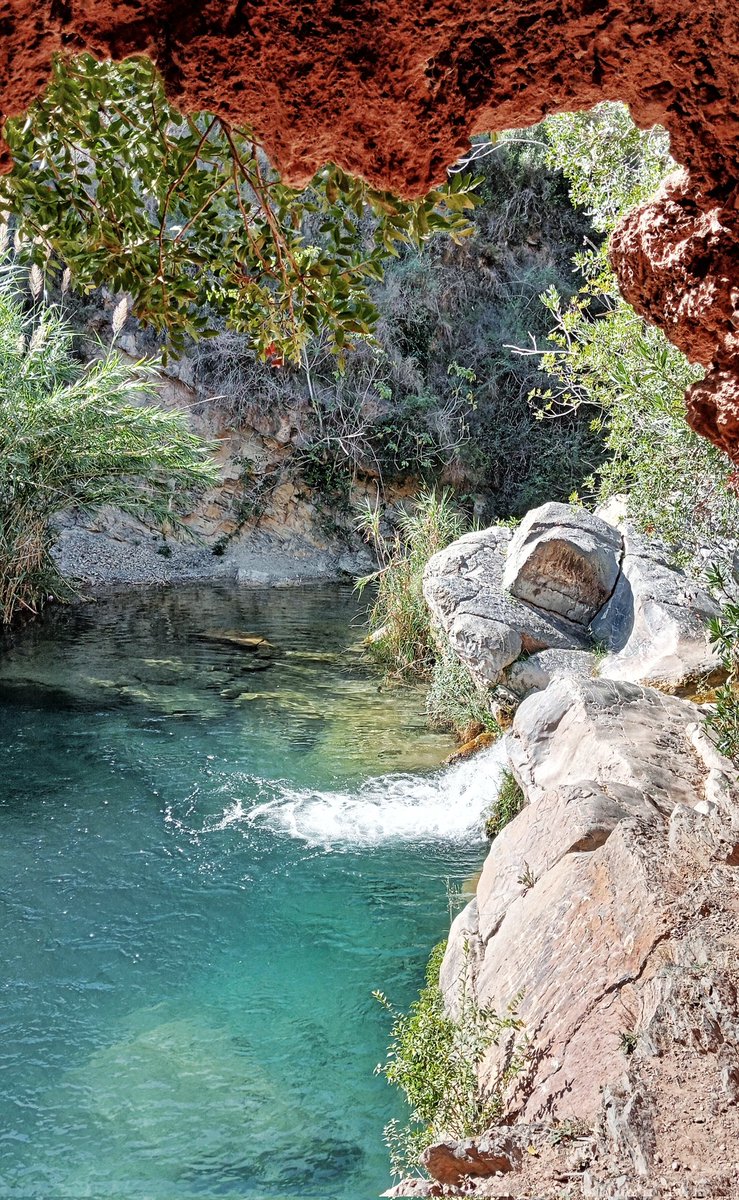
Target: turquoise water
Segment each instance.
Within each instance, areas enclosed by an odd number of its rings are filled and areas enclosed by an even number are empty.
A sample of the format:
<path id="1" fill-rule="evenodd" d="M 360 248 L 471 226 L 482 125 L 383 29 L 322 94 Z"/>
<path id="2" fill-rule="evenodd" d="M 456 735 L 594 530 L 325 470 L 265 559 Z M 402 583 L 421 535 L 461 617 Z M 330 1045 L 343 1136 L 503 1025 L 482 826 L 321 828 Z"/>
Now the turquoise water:
<path id="1" fill-rule="evenodd" d="M 352 1200 L 375 1197 L 389 1182 L 381 1127 L 399 1108 L 392 1091 L 372 1072 L 387 1043 L 387 1017 L 370 996 L 376 986 L 405 1006 L 418 990 L 428 949 L 448 928 L 447 880 L 455 890 L 480 866 L 484 849 L 476 818 L 495 782 L 464 766 L 443 774 L 432 769 L 450 749 L 445 738 L 425 730 L 419 694 L 385 690 L 358 650 L 357 604 L 346 589 L 263 592 L 183 589 L 115 598 L 58 614 L 15 640 L 0 658 L 0 863 L 2 998 L 0 1037 L 0 1197 L 171 1200 L 318 1198 Z M 267 639 L 269 645 L 233 641 L 234 633 Z"/>

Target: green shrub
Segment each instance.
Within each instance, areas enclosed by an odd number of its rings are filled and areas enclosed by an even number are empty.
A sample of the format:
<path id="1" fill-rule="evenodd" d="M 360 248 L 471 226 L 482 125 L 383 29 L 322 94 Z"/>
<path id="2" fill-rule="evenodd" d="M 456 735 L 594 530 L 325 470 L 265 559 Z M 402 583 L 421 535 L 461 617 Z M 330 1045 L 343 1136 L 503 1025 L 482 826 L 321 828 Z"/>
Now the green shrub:
<path id="1" fill-rule="evenodd" d="M 484 826 L 485 834 L 492 842 L 508 824 L 523 810 L 525 799 L 522 789 L 511 772 L 507 769 L 503 774 L 498 794 L 485 819 Z"/>
<path id="2" fill-rule="evenodd" d="M 320 169 L 303 192 L 285 186 L 270 165 L 252 130 L 231 124 L 223 113 L 180 114 L 172 105 L 152 61 L 140 57 L 106 63 L 86 53 L 76 57 L 56 56 L 47 88 L 22 116 L 6 120 L 3 132 L 14 158 L 14 170 L 0 180 L 0 200 L 16 217 L 32 259 L 43 269 L 52 253 L 69 266 L 75 285 L 86 290 L 103 285 L 131 295 L 138 318 L 164 333 L 179 351 L 187 338 L 213 333 L 223 321 L 246 335 L 259 354 L 277 370 L 288 360 L 298 363 L 310 338 L 321 329 L 328 345 L 339 354 L 356 339 L 369 337 L 378 315 L 367 288 L 370 280 L 381 280 L 385 263 L 403 243 L 418 246 L 439 231 L 463 238 L 470 230 L 464 211 L 475 207 L 472 176 L 456 175 L 419 200 L 409 201 L 372 188 L 331 163 Z"/>
<path id="3" fill-rule="evenodd" d="M 458 491 L 475 494 L 484 521 L 524 514 L 531 507 L 552 499 L 566 500 L 598 466 L 603 457 L 602 435 L 589 427 L 594 413 L 583 410 L 554 425 L 538 423 L 528 395 L 545 380 L 537 360 L 516 354 L 514 347 L 547 335 L 550 322 L 537 297 L 552 284 L 566 298 L 575 292 L 579 283 L 571 261 L 586 237 L 595 237 L 590 220 L 571 204 L 562 171 L 549 167 L 547 133 L 541 128 L 500 137 L 489 156 L 473 163 L 482 180 L 477 192 L 482 201 L 471 216 L 474 234 L 458 247 L 442 237 L 419 252 L 407 248 L 373 292 L 381 317 L 376 334 L 384 352 L 383 371 L 395 410 L 413 396 L 424 396 L 435 413 L 442 414 L 462 397 L 466 434 L 455 453 L 448 453 L 444 482 L 453 482 Z M 475 379 L 463 390 L 450 365 L 462 363 Z"/>
<path id="4" fill-rule="evenodd" d="M 0 623 L 8 623 L 20 613 L 35 614 L 47 596 L 63 597 L 69 592 L 51 560 L 52 518 L 65 511 L 89 512 L 110 504 L 166 532 L 179 529 L 194 491 L 217 481 L 217 470 L 205 445 L 187 430 L 183 417 L 140 402 L 155 393 L 156 379 L 153 370 L 125 364 L 113 349 L 86 366 L 73 355 L 73 337 L 58 309 L 42 303 L 40 274 L 30 276 L 35 300 L 30 312 L 24 305 L 22 291 L 27 279 L 8 261 L 0 265 Z"/>
<path id="5" fill-rule="evenodd" d="M 384 1130 L 393 1173 L 400 1176 L 419 1167 L 420 1153 L 440 1135 L 462 1138 L 481 1133 L 501 1119 L 503 1106 L 502 1095 L 504 1087 L 521 1070 L 523 1059 L 520 1045 L 509 1053 L 506 1067 L 491 1087 L 481 1087 L 477 1072 L 487 1050 L 507 1033 L 515 1035 L 523 1028 L 516 1012 L 517 1003 L 513 1003 L 502 1017 L 491 1009 L 479 1007 L 466 984 L 466 970 L 459 982 L 458 1015 L 454 1021 L 446 1012 L 438 978 L 447 943 L 441 942 L 433 949 L 427 968 L 425 986 L 406 1014 L 395 1009 L 381 991 L 373 994 L 393 1018 L 387 1061 L 375 1070 L 403 1092 L 410 1111 L 407 1125 L 393 1121 Z"/>
<path id="6" fill-rule="evenodd" d="M 730 460 L 687 427 L 684 411 L 684 390 L 703 375 L 658 329 L 642 320 L 621 296 L 607 257 L 607 240 L 600 245 L 578 254 L 575 260 L 583 281 L 576 296 L 565 296 L 555 285 L 540 297 L 554 324 L 549 333 L 551 350 L 537 356 L 550 381 L 534 389 L 540 423 L 548 427 L 579 412 L 588 413 L 593 432 L 604 441 L 607 455 L 577 490 L 586 498 L 603 501 L 618 493 L 627 494 L 629 517 L 644 531 L 668 541 L 676 559 L 687 562 L 707 539 L 734 535 L 739 515 Z M 549 164 L 564 172 L 573 202 L 585 207 L 597 231 L 607 237 L 633 206 L 648 199 L 675 164 L 670 160 L 668 135 L 658 127 L 645 131 L 637 130 L 624 105 L 607 103 L 585 112 L 548 117 L 545 124 L 549 139 Z"/>
<path id="7" fill-rule="evenodd" d="M 377 554 L 380 564 L 379 570 L 359 581 L 357 586 L 361 591 L 370 584 L 376 584 L 376 594 L 368 615 L 370 634 L 368 645 L 373 656 L 394 676 L 429 678 L 437 652 L 429 611 L 423 596 L 422 583 L 424 570 L 431 556 L 448 545 L 464 532 L 466 523 L 447 492 L 424 491 L 415 499 L 413 511 L 401 515 L 397 532 L 390 537 L 382 533 L 380 510 L 368 507 L 358 520 L 358 526 Z"/>
<path id="8" fill-rule="evenodd" d="M 478 686 L 466 665 L 461 662 L 445 642 L 442 634 L 436 632 L 435 637 L 435 657 L 432 669 L 430 686 L 426 698 L 426 710 L 432 727 L 450 730 L 465 741 L 467 734 L 482 730 L 497 734 L 502 731 L 491 710 L 491 695 L 489 691 Z"/>
<path id="9" fill-rule="evenodd" d="M 418 250 L 406 246 L 385 268 L 384 279 L 371 284 L 372 300 L 379 314 L 375 345 L 357 343 L 339 372 L 322 336 L 309 340 L 299 364 L 286 363 L 278 372 L 257 360 L 245 339 L 227 331 L 197 347 L 198 375 L 233 421 L 250 421 L 256 411 L 288 405 L 301 411 L 301 441 L 292 465 L 300 480 L 304 453 L 343 467 L 346 480 L 369 476 L 378 481 L 381 495 L 387 482 L 414 479 L 425 486 L 451 486 L 459 496 L 472 496 L 484 521 L 526 513 L 528 508 L 551 499 L 566 499 L 603 460 L 603 436 L 589 426 L 594 413 L 584 409 L 555 423 L 538 423 L 528 397 L 533 388 L 546 383 L 537 360 L 517 355 L 512 347 L 547 334 L 551 321 L 537 298 L 550 285 L 568 298 L 579 285 L 571 260 L 586 236 L 594 237 L 590 220 L 572 206 L 562 173 L 547 166 L 547 134 L 537 130 L 500 139 L 492 156 L 474 165 L 482 179 L 479 191 L 482 202 L 470 216 L 473 234 L 458 246 L 442 235 Z"/>

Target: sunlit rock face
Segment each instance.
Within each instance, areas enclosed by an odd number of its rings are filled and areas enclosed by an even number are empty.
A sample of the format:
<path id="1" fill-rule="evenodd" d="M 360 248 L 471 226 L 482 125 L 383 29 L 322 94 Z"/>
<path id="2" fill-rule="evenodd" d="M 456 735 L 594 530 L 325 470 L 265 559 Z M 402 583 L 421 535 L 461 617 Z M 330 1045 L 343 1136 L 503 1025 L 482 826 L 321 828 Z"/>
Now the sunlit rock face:
<path id="1" fill-rule="evenodd" d="M 4 8 L 0 49 L 1 109 L 12 114 L 23 110 L 44 85 L 53 52 L 89 50 L 116 58 L 145 51 L 156 59 L 171 93 L 189 110 L 208 108 L 251 125 L 287 178 L 299 184 L 329 159 L 404 194 L 421 193 L 468 144 L 470 133 L 531 125 L 550 111 L 588 107 L 603 99 L 624 99 L 641 126 L 661 122 L 671 132 L 673 155 L 688 172 L 647 209 L 631 217 L 616 239 L 613 258 L 627 297 L 693 359 L 709 367 L 709 380 L 695 387 L 689 399 L 690 422 L 739 461 L 739 416 L 735 334 L 739 187 L 739 9 L 733 0 L 544 0 L 498 0 L 497 4 L 434 0 L 310 0 L 217 0 L 197 5 L 163 0 L 10 0 Z"/>

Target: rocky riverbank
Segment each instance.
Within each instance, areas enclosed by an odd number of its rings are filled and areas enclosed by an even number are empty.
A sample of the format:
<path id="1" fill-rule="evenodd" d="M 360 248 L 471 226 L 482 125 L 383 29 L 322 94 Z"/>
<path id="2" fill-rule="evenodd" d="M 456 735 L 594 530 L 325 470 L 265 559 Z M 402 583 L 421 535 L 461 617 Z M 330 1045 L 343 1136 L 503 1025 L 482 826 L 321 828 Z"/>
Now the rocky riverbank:
<path id="1" fill-rule="evenodd" d="M 371 556 L 360 549 L 326 545 L 320 547 L 308 538 L 288 534 L 284 536 L 257 530 L 219 546 L 216 541 L 163 540 L 161 536 L 107 509 L 94 518 L 70 521 L 60 528 L 53 556 L 63 576 L 85 587 L 166 584 L 204 580 L 230 580 L 242 586 L 276 587 L 351 580 L 372 570 L 374 566 Z"/>
<path id="2" fill-rule="evenodd" d="M 705 633 L 705 620 L 716 608 L 703 588 L 672 568 L 658 547 L 568 506 L 549 505 L 529 515 L 515 535 L 499 528 L 469 535 L 432 559 L 425 578 L 428 601 L 450 644 L 482 684 L 502 686 L 521 701 L 506 741 L 508 764 L 523 792 L 524 808 L 494 840 L 473 899 L 452 926 L 440 980 L 449 1014 L 457 1013 L 461 987 L 481 1006 L 503 1012 L 516 997 L 527 1037 L 524 1063 L 503 1086 L 504 1112 L 501 1126 L 463 1142 L 444 1139 L 423 1154 L 431 1182 L 407 1181 L 389 1195 L 478 1195 L 514 1198 L 626 1200 L 733 1197 L 739 1190 L 739 778 L 706 736 L 698 706 L 673 694 L 716 672 L 718 665 Z M 512 1046 L 492 1046 L 481 1066 L 482 1088 L 501 1087 Z"/>

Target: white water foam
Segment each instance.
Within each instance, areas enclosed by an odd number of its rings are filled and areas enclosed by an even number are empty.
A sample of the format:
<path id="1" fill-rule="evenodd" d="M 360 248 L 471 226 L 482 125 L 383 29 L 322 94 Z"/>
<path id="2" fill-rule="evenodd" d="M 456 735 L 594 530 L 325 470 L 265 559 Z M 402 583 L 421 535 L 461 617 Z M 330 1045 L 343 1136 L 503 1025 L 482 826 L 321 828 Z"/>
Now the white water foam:
<path id="1" fill-rule="evenodd" d="M 367 781 L 355 791 L 323 791 L 295 789 L 283 784 L 275 798 L 245 812 L 239 801 L 223 814 L 221 825 L 246 822 L 265 826 L 275 832 L 287 833 L 314 846 L 330 847 L 345 844 L 376 844 L 391 840 L 462 840 L 482 831 L 482 816 L 497 795 L 506 759 L 502 738 L 493 747 L 459 763 L 427 775 L 391 774 Z"/>

